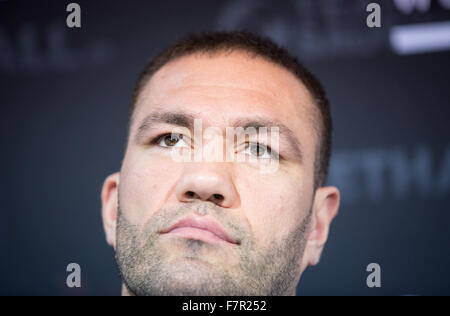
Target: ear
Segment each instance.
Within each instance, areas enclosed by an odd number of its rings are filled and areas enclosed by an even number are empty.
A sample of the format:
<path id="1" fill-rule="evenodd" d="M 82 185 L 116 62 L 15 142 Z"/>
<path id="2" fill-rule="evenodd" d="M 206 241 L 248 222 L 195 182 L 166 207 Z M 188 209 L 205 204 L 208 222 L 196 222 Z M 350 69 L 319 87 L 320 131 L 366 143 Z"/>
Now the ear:
<path id="1" fill-rule="evenodd" d="M 326 187 L 322 187 L 316 190 L 313 206 L 313 216 L 311 222 L 309 237 L 306 246 L 304 259 L 306 260 L 305 269 L 307 265 L 315 265 L 319 262 L 322 251 L 328 237 L 329 229 L 331 223 L 333 219 L 337 214 L 340 202 L 340 194 L 338 188 L 331 186 Z"/>
<path id="2" fill-rule="evenodd" d="M 101 194 L 102 208 L 102 216 L 103 222 L 107 243 L 115 249 L 116 245 L 116 229 L 118 210 L 118 193 L 119 181 L 120 177 L 119 173 L 115 173 L 107 177 L 103 185 Z"/>

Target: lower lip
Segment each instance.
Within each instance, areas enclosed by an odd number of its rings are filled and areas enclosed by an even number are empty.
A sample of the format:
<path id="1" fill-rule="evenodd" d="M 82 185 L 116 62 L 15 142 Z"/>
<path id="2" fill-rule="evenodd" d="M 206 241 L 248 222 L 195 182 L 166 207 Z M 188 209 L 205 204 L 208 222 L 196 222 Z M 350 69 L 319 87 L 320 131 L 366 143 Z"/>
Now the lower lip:
<path id="1" fill-rule="evenodd" d="M 209 231 L 197 228 L 191 227 L 179 227 L 181 228 L 176 228 L 167 233 L 168 234 L 174 235 L 185 238 L 190 239 L 200 240 L 209 243 L 226 242 L 228 242 L 223 239 L 222 239 L 213 233 Z"/>

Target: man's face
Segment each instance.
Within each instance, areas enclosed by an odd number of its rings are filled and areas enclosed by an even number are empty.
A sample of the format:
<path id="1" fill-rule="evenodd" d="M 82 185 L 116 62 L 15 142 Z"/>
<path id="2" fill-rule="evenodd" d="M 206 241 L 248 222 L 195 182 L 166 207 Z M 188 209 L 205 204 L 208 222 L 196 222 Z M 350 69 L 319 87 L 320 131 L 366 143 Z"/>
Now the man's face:
<path id="1" fill-rule="evenodd" d="M 129 139 L 121 170 L 104 188 L 103 198 L 105 227 L 109 241 L 115 248 L 117 261 L 124 281 L 126 294 L 147 295 L 281 295 L 294 294 L 297 282 L 306 266 L 318 260 L 312 252 L 308 255 L 308 238 L 316 237 L 321 231 L 313 233 L 318 222 L 315 215 L 314 162 L 318 139 L 317 124 L 320 118 L 308 92 L 301 82 L 286 70 L 260 58 L 251 58 L 242 53 L 235 53 L 210 56 L 198 54 L 181 58 L 169 63 L 159 70 L 141 92 L 131 123 Z M 279 127 L 279 155 L 278 168 L 272 173 L 261 173 L 261 166 L 265 163 L 248 144 L 255 140 L 245 137 L 246 144 L 234 144 L 233 154 L 253 157 L 257 159 L 238 162 L 220 162 L 214 161 L 178 162 L 171 157 L 171 150 L 188 150 L 194 142 L 186 139 L 195 137 L 191 127 L 193 118 L 201 120 L 203 129 L 213 127 L 224 134 L 227 127 L 268 124 Z M 217 149 L 217 138 L 203 138 L 202 143 L 204 151 Z M 185 138 L 175 139 L 169 136 L 173 131 Z"/>

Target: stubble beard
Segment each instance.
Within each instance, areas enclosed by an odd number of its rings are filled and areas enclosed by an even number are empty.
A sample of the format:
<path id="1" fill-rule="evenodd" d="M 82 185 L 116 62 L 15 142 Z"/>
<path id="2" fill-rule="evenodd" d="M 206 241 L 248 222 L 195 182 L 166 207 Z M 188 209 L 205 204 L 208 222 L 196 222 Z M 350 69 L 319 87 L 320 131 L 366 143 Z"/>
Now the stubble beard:
<path id="1" fill-rule="evenodd" d="M 304 251 L 312 212 L 308 212 L 303 221 L 280 242 L 274 243 L 267 248 L 261 249 L 247 230 L 241 226 L 226 220 L 214 207 L 203 206 L 203 214 L 220 215 L 214 217 L 222 219 L 221 224 L 227 223 L 226 227 L 239 237 L 241 242 L 236 249 L 239 259 L 239 265 L 232 267 L 226 267 L 210 264 L 203 259 L 203 255 L 217 250 L 217 246 L 198 240 L 180 238 L 173 240 L 173 246 L 183 249 L 183 257 L 176 264 L 168 262 L 167 255 L 158 243 L 161 237 L 157 230 L 181 213 L 187 215 L 192 206 L 182 207 L 176 210 L 162 210 L 150 219 L 144 228 L 129 222 L 120 208 L 120 201 L 118 207 L 116 260 L 123 281 L 129 295 L 144 296 L 154 295 L 159 296 L 173 295 L 192 296 L 266 296 L 293 295 L 300 275 L 300 266 Z"/>

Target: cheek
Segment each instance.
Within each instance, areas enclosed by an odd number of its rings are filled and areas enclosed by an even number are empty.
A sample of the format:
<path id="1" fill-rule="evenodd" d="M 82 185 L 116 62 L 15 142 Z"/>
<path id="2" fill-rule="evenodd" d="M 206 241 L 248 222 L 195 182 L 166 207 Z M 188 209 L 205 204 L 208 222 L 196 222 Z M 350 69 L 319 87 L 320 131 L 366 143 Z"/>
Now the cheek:
<path id="1" fill-rule="evenodd" d="M 120 198 L 121 210 L 130 222 L 134 223 L 145 222 L 161 207 L 166 203 L 166 200 L 174 185 L 178 173 L 176 164 L 165 161 L 155 161 L 155 159 L 145 159 L 145 157 L 127 157 L 124 161 L 123 167 L 121 171 L 120 186 Z"/>
<path id="2" fill-rule="evenodd" d="M 299 225 L 307 214 L 310 208 L 312 193 L 312 187 L 308 181 L 303 181 L 301 176 L 295 178 L 286 174 L 278 174 L 280 175 L 263 177 L 262 175 L 255 175 L 251 177 L 242 177 L 240 180 L 241 189 L 240 194 L 242 202 L 242 208 L 252 227 L 253 232 L 258 243 L 263 244 L 268 246 L 274 242 L 281 241 L 285 236 Z"/>

